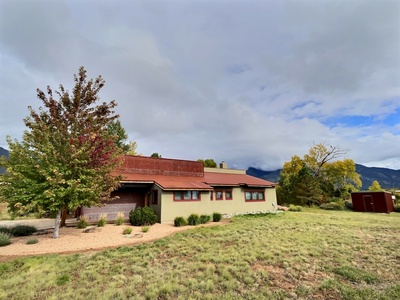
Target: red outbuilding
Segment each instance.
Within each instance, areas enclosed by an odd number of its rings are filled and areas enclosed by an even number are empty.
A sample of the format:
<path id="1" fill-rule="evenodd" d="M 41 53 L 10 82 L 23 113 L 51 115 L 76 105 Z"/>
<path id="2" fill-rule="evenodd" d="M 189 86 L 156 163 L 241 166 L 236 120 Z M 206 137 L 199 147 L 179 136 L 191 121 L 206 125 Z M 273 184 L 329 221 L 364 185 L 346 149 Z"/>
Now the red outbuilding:
<path id="1" fill-rule="evenodd" d="M 368 191 L 366 192 L 355 192 L 351 194 L 353 207 L 353 210 L 359 212 L 374 212 L 387 213 L 394 212 L 394 202 L 390 193 L 386 192 L 376 192 Z"/>

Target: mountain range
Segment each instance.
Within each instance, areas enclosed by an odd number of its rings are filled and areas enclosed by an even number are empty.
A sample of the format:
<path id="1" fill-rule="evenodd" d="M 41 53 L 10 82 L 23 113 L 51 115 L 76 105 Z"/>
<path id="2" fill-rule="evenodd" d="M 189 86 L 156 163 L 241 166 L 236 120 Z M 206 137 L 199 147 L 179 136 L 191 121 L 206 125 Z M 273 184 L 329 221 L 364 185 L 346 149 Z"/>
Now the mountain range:
<path id="1" fill-rule="evenodd" d="M 356 163 L 356 170 L 360 175 L 362 182 L 362 190 L 367 190 L 374 180 L 378 181 L 382 188 L 389 189 L 394 189 L 392 188 L 400 189 L 400 170 L 395 170 L 387 168 L 371 167 L 367 167 Z M 277 183 L 279 181 L 280 173 L 282 169 L 271 171 L 265 171 L 257 168 L 249 167 L 246 172 L 249 175 L 273 182 Z M 0 146 L 0 156 L 4 156 L 8 157 L 8 151 Z M 0 168 L 0 173 L 4 172 L 4 168 Z"/>

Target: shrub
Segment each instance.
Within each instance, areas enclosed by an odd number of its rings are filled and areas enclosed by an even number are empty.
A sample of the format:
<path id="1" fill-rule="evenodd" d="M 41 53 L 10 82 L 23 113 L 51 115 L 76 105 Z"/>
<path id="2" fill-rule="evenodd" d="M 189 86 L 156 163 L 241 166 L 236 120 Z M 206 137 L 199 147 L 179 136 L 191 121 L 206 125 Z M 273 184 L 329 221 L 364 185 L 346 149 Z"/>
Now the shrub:
<path id="1" fill-rule="evenodd" d="M 77 227 L 78 228 L 83 229 L 81 228 L 85 228 L 89 225 L 88 221 L 88 217 L 84 215 L 81 215 L 78 222 Z"/>
<path id="2" fill-rule="evenodd" d="M 7 233 L 1 232 L 0 233 L 0 247 L 5 246 L 11 244 L 11 235 Z"/>
<path id="3" fill-rule="evenodd" d="M 222 214 L 217 212 L 214 212 L 212 216 L 212 218 L 213 222 L 217 222 L 221 221 L 222 217 Z"/>
<path id="4" fill-rule="evenodd" d="M 210 221 L 210 215 L 200 215 L 200 224 L 204 224 Z"/>
<path id="5" fill-rule="evenodd" d="M 17 225 L 11 228 L 10 229 L 10 234 L 14 236 L 27 236 L 31 235 L 37 231 L 36 227 L 28 225 Z"/>
<path id="6" fill-rule="evenodd" d="M 345 207 L 348 209 L 353 210 L 353 205 L 351 200 L 346 200 L 344 203 Z"/>
<path id="7" fill-rule="evenodd" d="M 300 206 L 290 205 L 288 209 L 288 211 L 300 212 L 302 211 L 302 207 Z"/>
<path id="8" fill-rule="evenodd" d="M 342 204 L 337 202 L 328 202 L 330 203 L 325 203 L 320 205 L 321 210 L 322 209 L 329 210 L 343 210 L 344 208 Z"/>
<path id="9" fill-rule="evenodd" d="M 192 214 L 188 217 L 187 222 L 188 224 L 194 226 L 198 225 L 199 223 L 200 225 L 200 219 L 198 215 L 196 214 Z"/>
<path id="10" fill-rule="evenodd" d="M 31 239 L 26 242 L 26 244 L 30 245 L 33 244 L 37 244 L 39 242 L 38 239 L 34 238 L 35 239 Z"/>
<path id="11" fill-rule="evenodd" d="M 142 232 L 145 233 L 149 231 L 150 227 L 148 226 L 143 226 L 141 229 Z"/>
<path id="12" fill-rule="evenodd" d="M 174 220 L 174 226 L 179 227 L 188 225 L 187 224 L 187 222 L 185 218 L 181 217 L 176 217 Z"/>
<path id="13" fill-rule="evenodd" d="M 116 225 L 119 226 L 123 224 L 125 220 L 125 217 L 123 212 L 118 212 L 116 221 L 115 222 Z"/>
<path id="14" fill-rule="evenodd" d="M 97 226 L 100 227 L 104 227 L 107 221 L 106 216 L 106 214 L 101 214 L 97 223 Z"/>
<path id="15" fill-rule="evenodd" d="M 124 227 L 123 234 L 126 235 L 133 233 L 132 232 L 132 228 L 128 227 L 126 227 L 125 229 Z"/>
<path id="16" fill-rule="evenodd" d="M 394 207 L 394 211 L 397 212 L 399 212 L 400 214 L 400 204 L 396 204 Z"/>
<path id="17" fill-rule="evenodd" d="M 137 226 L 154 225 L 157 221 L 157 216 L 153 208 L 147 207 L 143 207 L 141 208 L 137 208 L 136 210 L 132 210 L 129 215 L 129 220 L 132 225 Z"/>
<path id="18" fill-rule="evenodd" d="M 10 234 L 11 232 L 10 228 L 6 227 L 0 226 L 0 233 L 5 233 Z"/>

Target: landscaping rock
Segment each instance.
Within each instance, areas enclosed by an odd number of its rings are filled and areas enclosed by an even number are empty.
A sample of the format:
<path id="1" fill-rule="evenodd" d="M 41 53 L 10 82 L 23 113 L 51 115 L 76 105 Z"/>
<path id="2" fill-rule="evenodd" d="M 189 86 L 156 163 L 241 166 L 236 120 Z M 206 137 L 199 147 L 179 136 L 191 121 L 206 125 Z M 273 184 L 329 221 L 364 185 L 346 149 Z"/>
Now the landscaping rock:
<path id="1" fill-rule="evenodd" d="M 141 233 L 138 233 L 134 234 L 125 234 L 124 237 L 127 238 L 139 238 L 143 237 L 143 234 Z"/>
<path id="2" fill-rule="evenodd" d="M 89 226 L 91 227 L 88 227 L 82 230 L 83 233 L 91 233 L 97 231 L 98 228 L 94 226 Z"/>

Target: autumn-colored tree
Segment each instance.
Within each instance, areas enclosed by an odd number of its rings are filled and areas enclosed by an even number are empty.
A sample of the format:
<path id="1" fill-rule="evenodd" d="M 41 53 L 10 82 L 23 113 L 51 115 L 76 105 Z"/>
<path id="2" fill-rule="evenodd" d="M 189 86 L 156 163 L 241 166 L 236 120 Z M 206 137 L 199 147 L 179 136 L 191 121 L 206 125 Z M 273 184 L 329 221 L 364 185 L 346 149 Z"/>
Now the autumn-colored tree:
<path id="1" fill-rule="evenodd" d="M 344 199 L 349 198 L 350 192 L 358 190 L 361 186 L 360 176 L 356 171 L 354 161 L 350 159 L 338 160 L 336 159 L 347 152 L 336 146 L 328 146 L 321 143 L 312 147 L 302 160 L 299 156 L 293 156 L 291 161 L 285 163 L 279 179 L 277 191 L 277 195 L 279 203 L 290 203 L 303 205 L 320 204 L 332 197 L 340 197 Z"/>
<path id="2" fill-rule="evenodd" d="M 8 160 L 3 160 L 8 172 L 0 179 L 3 183 L 0 188 L 0 193 L 7 201 L 11 210 L 16 211 L 23 209 L 32 211 L 43 210 L 52 212 L 56 214 L 54 238 L 58 237 L 59 222 L 62 209 L 75 209 L 81 206 L 99 205 L 103 200 L 109 200 L 110 194 L 119 184 L 119 178 L 113 175 L 113 171 L 122 163 L 122 151 L 116 144 L 116 137 L 109 134 L 107 126 L 118 118 L 113 110 L 116 105 L 115 101 L 99 103 L 99 92 L 104 85 L 104 81 L 101 76 L 88 80 L 86 71 L 82 66 L 74 77 L 75 85 L 71 93 L 60 84 L 59 91 L 53 91 L 49 86 L 46 93 L 37 88 L 37 95 L 43 106 L 37 111 L 29 107 L 30 115 L 23 120 L 28 129 L 24 133 L 21 142 L 7 138 L 10 151 Z"/>
<path id="3" fill-rule="evenodd" d="M 370 191 L 383 191 L 383 190 L 378 181 L 374 180 L 371 185 L 368 189 Z"/>

